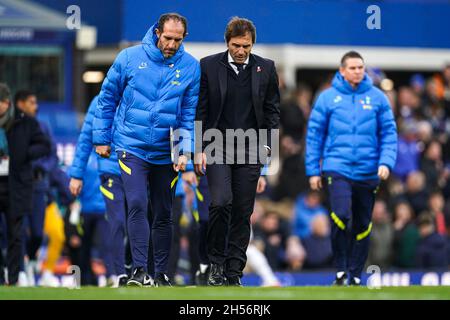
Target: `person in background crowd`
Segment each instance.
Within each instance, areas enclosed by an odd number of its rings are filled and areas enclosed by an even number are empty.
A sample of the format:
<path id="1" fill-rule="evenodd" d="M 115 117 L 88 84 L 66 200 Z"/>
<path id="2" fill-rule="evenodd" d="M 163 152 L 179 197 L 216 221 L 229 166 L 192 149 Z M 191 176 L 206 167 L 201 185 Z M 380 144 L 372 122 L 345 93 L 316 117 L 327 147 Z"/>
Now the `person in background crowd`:
<path id="1" fill-rule="evenodd" d="M 12 105 L 11 94 L 8 86 L 0 82 L 0 212 L 5 215 L 7 228 L 7 253 L 8 285 L 16 285 L 18 279 L 23 252 L 23 217 L 32 210 L 32 199 L 33 177 L 32 161 L 41 158 L 50 154 L 51 150 L 50 142 L 42 131 L 37 121 Z M 3 273 L 4 259 L 0 252 L 0 285 L 5 284 L 5 277 Z"/>
<path id="2" fill-rule="evenodd" d="M 375 203 L 373 213 L 373 223 L 371 241 L 367 265 L 377 265 L 384 270 L 388 269 L 392 263 L 393 253 L 394 229 L 391 222 L 391 218 L 386 206 L 386 203 L 382 200 L 376 200 Z"/>
<path id="3" fill-rule="evenodd" d="M 394 238 L 394 266 L 402 268 L 410 268 L 415 266 L 415 254 L 419 239 L 419 234 L 416 226 L 414 222 L 414 214 L 412 209 L 408 202 L 400 202 L 395 206 L 394 213 L 394 231 L 395 229 Z"/>
<path id="4" fill-rule="evenodd" d="M 32 164 L 33 168 L 33 189 L 32 202 L 33 200 L 32 210 L 26 216 L 25 222 L 27 237 L 26 253 L 27 259 L 25 267 L 27 274 L 28 285 L 35 286 L 35 274 L 37 271 L 37 252 L 43 241 L 44 235 L 44 224 L 46 207 L 49 203 L 48 199 L 48 195 L 50 187 L 49 177 L 50 173 L 58 168 L 58 158 L 56 152 L 56 145 L 49 128 L 44 122 L 38 120 L 41 129 L 51 144 L 51 153 L 47 156 L 34 160 Z M 16 108 L 20 110 L 29 116 L 37 119 L 38 105 L 36 96 L 33 92 L 26 90 L 20 90 L 15 94 L 14 101 Z M 51 285 L 55 282 L 54 277 L 51 273 L 45 272 L 41 278 L 41 284 L 47 284 Z"/>
<path id="5" fill-rule="evenodd" d="M 433 217 L 429 213 L 424 213 L 419 217 L 418 222 L 419 233 L 421 239 L 417 248 L 416 261 L 416 267 L 426 269 L 435 268 L 433 269 L 447 270 L 449 265 L 448 256 L 447 240 L 441 235 L 436 232 L 434 221 Z"/>
<path id="6" fill-rule="evenodd" d="M 330 228 L 330 223 L 327 214 L 318 214 L 313 217 L 310 223 L 311 225 L 311 234 L 301 241 L 306 252 L 306 257 L 304 267 L 305 269 L 322 268 L 331 268 L 332 266 L 333 254 L 331 245 Z"/>
<path id="7" fill-rule="evenodd" d="M 315 216 L 322 214 L 327 214 L 327 211 L 321 204 L 320 194 L 316 191 L 309 190 L 305 195 L 299 196 L 295 204 L 294 213 L 293 229 L 293 233 L 300 238 L 303 239 L 307 237 L 311 234 L 312 230 L 311 223 Z"/>

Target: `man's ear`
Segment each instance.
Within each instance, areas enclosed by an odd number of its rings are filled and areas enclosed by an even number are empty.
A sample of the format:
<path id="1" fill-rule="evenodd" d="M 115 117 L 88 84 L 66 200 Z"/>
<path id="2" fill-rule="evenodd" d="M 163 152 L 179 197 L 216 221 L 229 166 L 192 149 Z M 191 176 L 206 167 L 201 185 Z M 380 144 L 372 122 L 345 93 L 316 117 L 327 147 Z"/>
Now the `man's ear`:
<path id="1" fill-rule="evenodd" d="M 344 74 L 345 68 L 341 66 L 339 69 L 340 74 L 343 76 Z"/>
<path id="2" fill-rule="evenodd" d="M 155 34 L 156 34 L 159 39 L 161 34 L 161 33 L 159 29 L 157 27 L 155 30 Z"/>

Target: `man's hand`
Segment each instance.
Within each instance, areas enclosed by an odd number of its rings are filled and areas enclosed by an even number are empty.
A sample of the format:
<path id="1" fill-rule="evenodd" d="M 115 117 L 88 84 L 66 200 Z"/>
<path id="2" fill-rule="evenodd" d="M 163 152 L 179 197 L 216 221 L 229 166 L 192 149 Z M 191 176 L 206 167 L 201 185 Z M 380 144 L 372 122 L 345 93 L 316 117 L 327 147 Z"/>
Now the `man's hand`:
<path id="1" fill-rule="evenodd" d="M 178 163 L 173 165 L 174 170 L 177 172 L 181 171 L 185 171 L 186 170 L 186 166 L 188 161 L 188 158 L 186 156 L 182 155 L 178 157 Z"/>
<path id="2" fill-rule="evenodd" d="M 322 188 L 322 180 L 321 176 L 311 176 L 309 179 L 310 187 L 312 190 L 317 191 L 321 190 Z"/>
<path id="3" fill-rule="evenodd" d="M 260 176 L 258 181 L 257 186 L 256 192 L 259 194 L 264 192 L 267 184 L 266 179 L 262 176 Z"/>
<path id="4" fill-rule="evenodd" d="M 80 194 L 83 186 L 83 181 L 79 179 L 73 178 L 71 178 L 70 181 L 69 188 L 72 195 L 76 197 L 77 196 Z"/>
<path id="5" fill-rule="evenodd" d="M 387 180 L 390 174 L 390 171 L 388 167 L 384 165 L 380 165 L 378 169 L 378 177 L 382 180 Z"/>
<path id="6" fill-rule="evenodd" d="M 195 153 L 194 164 L 195 173 L 200 176 L 204 176 L 206 173 L 206 165 L 207 161 L 206 154 L 204 153 L 197 153 L 196 155 Z"/>
<path id="7" fill-rule="evenodd" d="M 182 175 L 182 180 L 186 182 L 192 186 L 197 186 L 197 176 L 194 171 L 190 171 L 188 172 L 184 172 Z"/>
<path id="8" fill-rule="evenodd" d="M 104 158 L 109 158 L 111 153 L 111 147 L 107 145 L 102 145 L 104 146 L 96 146 L 96 153 L 99 155 Z"/>

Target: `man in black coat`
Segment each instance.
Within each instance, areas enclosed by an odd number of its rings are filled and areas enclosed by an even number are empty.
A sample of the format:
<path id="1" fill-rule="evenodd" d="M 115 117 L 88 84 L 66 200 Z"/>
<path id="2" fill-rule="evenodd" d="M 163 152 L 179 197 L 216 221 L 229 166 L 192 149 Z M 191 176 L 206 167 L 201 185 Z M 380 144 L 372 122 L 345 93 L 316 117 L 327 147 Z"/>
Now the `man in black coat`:
<path id="1" fill-rule="evenodd" d="M 22 253 L 22 224 L 24 214 L 31 211 L 33 178 L 31 161 L 49 154 L 50 150 L 50 143 L 41 130 L 37 121 L 12 106 L 9 88 L 4 84 L 0 83 L 0 213 L 5 214 L 7 227 L 7 240 L 8 246 L 7 253 L 8 283 L 13 286 L 17 283 L 20 266 L 20 259 L 23 259 Z M 0 271 L 0 284 L 4 283 L 4 274 Z M 3 258 L 0 253 L 0 270 L 3 270 Z"/>
<path id="2" fill-rule="evenodd" d="M 256 31 L 252 21 L 236 17 L 228 23 L 225 34 L 228 51 L 206 57 L 201 60 L 201 81 L 196 120 L 201 122 L 202 133 L 196 130 L 197 149 L 194 163 L 196 172 L 199 176 L 207 173 L 211 202 L 209 209 L 209 222 L 207 238 L 208 256 L 211 263 L 208 284 L 218 286 L 226 284 L 231 285 L 239 285 L 246 262 L 246 251 L 250 236 L 250 219 L 253 209 L 258 181 L 260 177 L 262 164 L 271 153 L 271 131 L 278 128 L 279 120 L 279 102 L 280 98 L 277 73 L 273 61 L 251 54 L 252 47 L 256 39 Z M 215 150 L 211 152 L 211 146 L 201 138 L 203 132 L 212 129 L 221 134 L 224 143 L 215 143 Z M 229 136 L 229 132 L 237 136 L 239 132 L 255 133 L 256 138 L 243 143 L 242 139 Z"/>

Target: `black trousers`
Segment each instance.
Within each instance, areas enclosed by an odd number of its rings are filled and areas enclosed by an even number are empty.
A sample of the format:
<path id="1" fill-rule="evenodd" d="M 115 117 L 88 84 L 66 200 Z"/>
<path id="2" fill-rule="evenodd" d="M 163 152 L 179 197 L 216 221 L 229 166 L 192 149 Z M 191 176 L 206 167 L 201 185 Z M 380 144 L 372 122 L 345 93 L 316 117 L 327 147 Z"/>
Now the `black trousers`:
<path id="1" fill-rule="evenodd" d="M 225 275 L 228 277 L 242 276 L 242 272 L 245 266 L 247 258 L 246 253 L 250 237 L 250 217 L 253 211 L 256 193 L 257 182 L 260 176 L 261 165 L 215 164 L 207 165 L 207 175 L 211 199 L 211 203 L 209 209 L 209 220 L 207 236 L 208 256 L 211 263 L 224 265 Z"/>
<path id="2" fill-rule="evenodd" d="M 6 264 L 8 271 L 8 281 L 9 285 L 16 285 L 20 269 L 21 259 L 23 259 L 23 214 L 12 213 L 9 209 L 8 184 L 0 183 L 0 214 L 4 213 L 6 224 L 6 235 L 2 234 L 2 228 L 0 228 L 0 239 L 5 238 L 7 239 L 7 255 Z M 5 263 L 0 249 L 0 285 L 4 283 L 4 277 L 3 270 Z"/>

